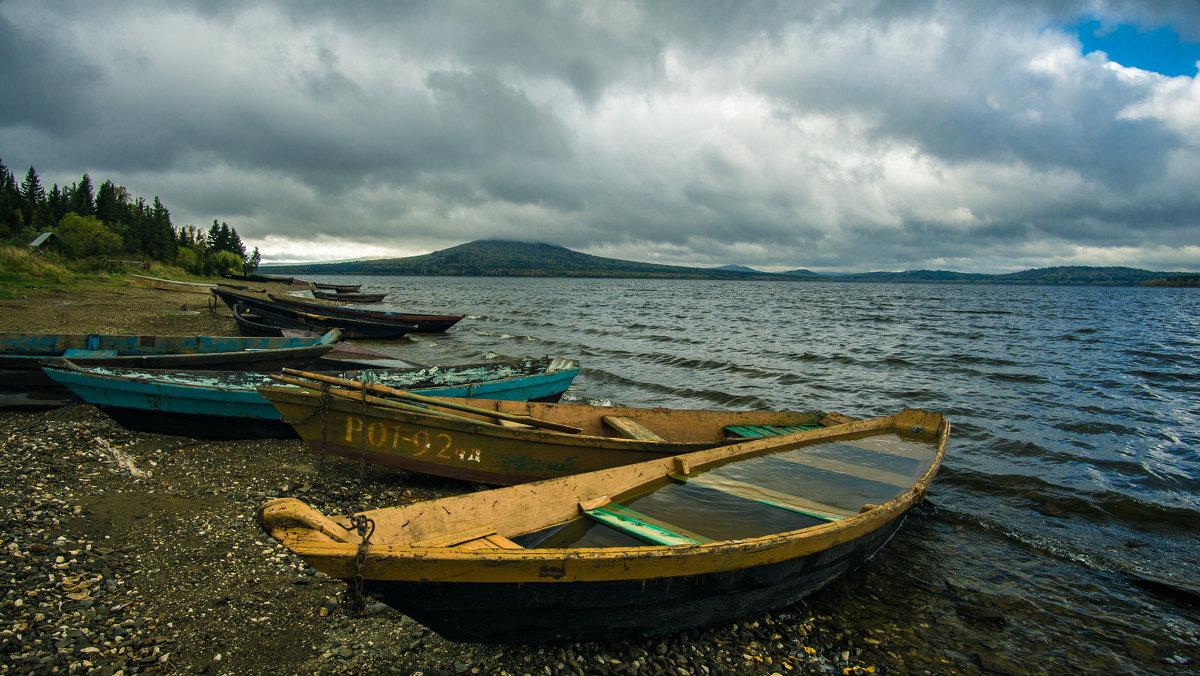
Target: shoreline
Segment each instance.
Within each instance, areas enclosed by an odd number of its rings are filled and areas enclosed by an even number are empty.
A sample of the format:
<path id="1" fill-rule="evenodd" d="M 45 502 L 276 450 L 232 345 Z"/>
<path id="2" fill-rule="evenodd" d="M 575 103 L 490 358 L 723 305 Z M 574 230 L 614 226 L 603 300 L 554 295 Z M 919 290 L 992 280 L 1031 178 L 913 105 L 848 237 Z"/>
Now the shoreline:
<path id="1" fill-rule="evenodd" d="M 306 566 L 263 533 L 256 523 L 257 508 L 272 497 L 298 497 L 327 513 L 343 513 L 352 505 L 367 509 L 473 490 L 480 486 L 331 458 L 321 459 L 299 439 L 210 441 L 125 430 L 93 406 L 80 404 L 47 411 L 0 411 L 0 493 L 5 534 L 0 550 L 0 648 L 7 656 L 0 673 L 140 673 L 151 671 L 246 674 L 272 673 L 593 674 L 840 672 L 865 673 L 873 665 L 832 617 L 811 615 L 804 602 L 763 616 L 678 634 L 636 640 L 542 645 L 489 645 L 452 643 L 390 608 L 374 602 L 355 615 L 343 602 L 347 586 Z M 0 330 L 89 333 L 238 335 L 230 311 L 222 304 L 212 308 L 203 295 L 130 286 L 35 292 L 19 299 L 0 299 Z"/>

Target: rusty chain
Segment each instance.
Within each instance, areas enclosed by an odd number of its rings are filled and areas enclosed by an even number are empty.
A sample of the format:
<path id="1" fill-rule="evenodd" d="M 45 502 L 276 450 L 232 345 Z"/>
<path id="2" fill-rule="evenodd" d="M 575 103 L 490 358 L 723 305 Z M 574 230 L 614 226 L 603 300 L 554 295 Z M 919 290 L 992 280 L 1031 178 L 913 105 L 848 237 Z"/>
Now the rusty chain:
<path id="1" fill-rule="evenodd" d="M 364 598 L 362 593 L 363 581 L 363 571 L 370 541 L 375 529 L 375 521 L 361 514 L 353 514 L 349 516 L 351 528 L 359 535 L 360 540 L 355 559 L 355 573 L 352 587 L 348 588 L 348 591 L 353 590 L 350 599 L 352 610 L 357 613 L 361 612 L 364 608 Z"/>

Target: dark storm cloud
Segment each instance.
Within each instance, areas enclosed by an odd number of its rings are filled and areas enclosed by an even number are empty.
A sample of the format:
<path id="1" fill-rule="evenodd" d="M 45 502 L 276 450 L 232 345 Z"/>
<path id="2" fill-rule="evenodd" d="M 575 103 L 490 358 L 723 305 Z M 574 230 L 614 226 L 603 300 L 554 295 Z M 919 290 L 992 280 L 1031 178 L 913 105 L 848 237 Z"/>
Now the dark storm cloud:
<path id="1" fill-rule="evenodd" d="M 937 267 L 1000 269 L 1066 262 L 1200 267 L 1196 185 L 1200 171 L 1200 86 L 1112 66 L 1099 54 L 1085 58 L 1069 28 L 1083 15 L 1155 28 L 1169 21 L 1183 35 L 1200 35 L 1197 2 L 1055 2 L 1008 4 L 927 0 L 806 3 L 312 2 L 45 3 L 0 1 L 0 87 L 26 95 L 0 98 L 0 156 L 11 168 L 35 164 L 43 177 L 65 184 L 87 170 L 96 181 L 111 178 L 139 195 L 160 195 L 179 224 L 226 219 L 269 259 L 412 254 L 484 237 L 542 240 L 605 255 L 664 262 L 842 269 Z"/>
<path id="2" fill-rule="evenodd" d="M 21 30 L 0 12 L 0 93 L 0 128 L 21 126 L 49 134 L 63 133 L 86 119 L 88 94 L 98 86 L 101 70 L 87 63 L 83 54 L 54 30 L 55 23 L 48 21 L 41 22 L 37 31 Z"/>

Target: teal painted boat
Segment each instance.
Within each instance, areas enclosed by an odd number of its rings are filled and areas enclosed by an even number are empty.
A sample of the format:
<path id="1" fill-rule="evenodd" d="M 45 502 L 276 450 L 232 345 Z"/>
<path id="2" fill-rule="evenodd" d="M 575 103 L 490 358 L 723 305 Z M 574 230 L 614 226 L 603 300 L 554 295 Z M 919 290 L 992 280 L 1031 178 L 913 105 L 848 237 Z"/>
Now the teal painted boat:
<path id="1" fill-rule="evenodd" d="M 297 437 L 293 428 L 283 421 L 278 410 L 257 391 L 257 387 L 273 384 L 267 373 L 230 371 L 169 371 L 79 366 L 66 359 L 44 363 L 44 374 L 73 392 L 81 399 L 96 406 L 129 429 L 205 438 Z M 328 374 L 383 385 L 424 395 L 524 401 L 558 401 L 580 370 L 576 359 L 546 357 L 455 366 L 434 366 L 400 369 L 366 369 Z"/>
<path id="2" fill-rule="evenodd" d="M 65 334 L 22 332 L 0 332 L 0 392 L 12 399 L 0 398 L 0 406 L 47 408 L 66 404 L 73 400 L 73 396 L 45 375 L 39 363 L 46 359 L 67 358 L 80 367 L 101 366 L 152 369 L 176 368 L 194 370 L 274 370 L 289 366 L 302 368 L 315 364 L 342 339 L 341 331 L 335 329 L 315 337 L 184 336 L 178 335 Z"/>

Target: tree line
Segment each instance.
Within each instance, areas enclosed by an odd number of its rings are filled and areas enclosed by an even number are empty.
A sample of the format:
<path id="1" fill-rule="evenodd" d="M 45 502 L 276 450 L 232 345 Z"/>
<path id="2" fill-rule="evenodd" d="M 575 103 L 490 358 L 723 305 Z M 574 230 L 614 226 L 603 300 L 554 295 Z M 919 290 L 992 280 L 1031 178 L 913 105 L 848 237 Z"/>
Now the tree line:
<path id="1" fill-rule="evenodd" d="M 95 262 L 131 258 L 148 263 L 154 261 L 177 266 L 197 275 L 209 275 L 219 272 L 246 272 L 257 268 L 260 258 L 257 247 L 249 257 L 236 230 L 224 222 L 214 220 L 207 232 L 192 225 L 173 226 L 169 211 L 156 196 L 151 203 L 106 179 L 96 188 L 87 172 L 76 182 L 61 188 L 55 183 L 47 192 L 32 165 L 20 183 L 0 158 L 0 242 L 11 245 L 27 245 L 43 233 L 52 232 L 57 237 L 61 253 L 71 259 Z"/>

